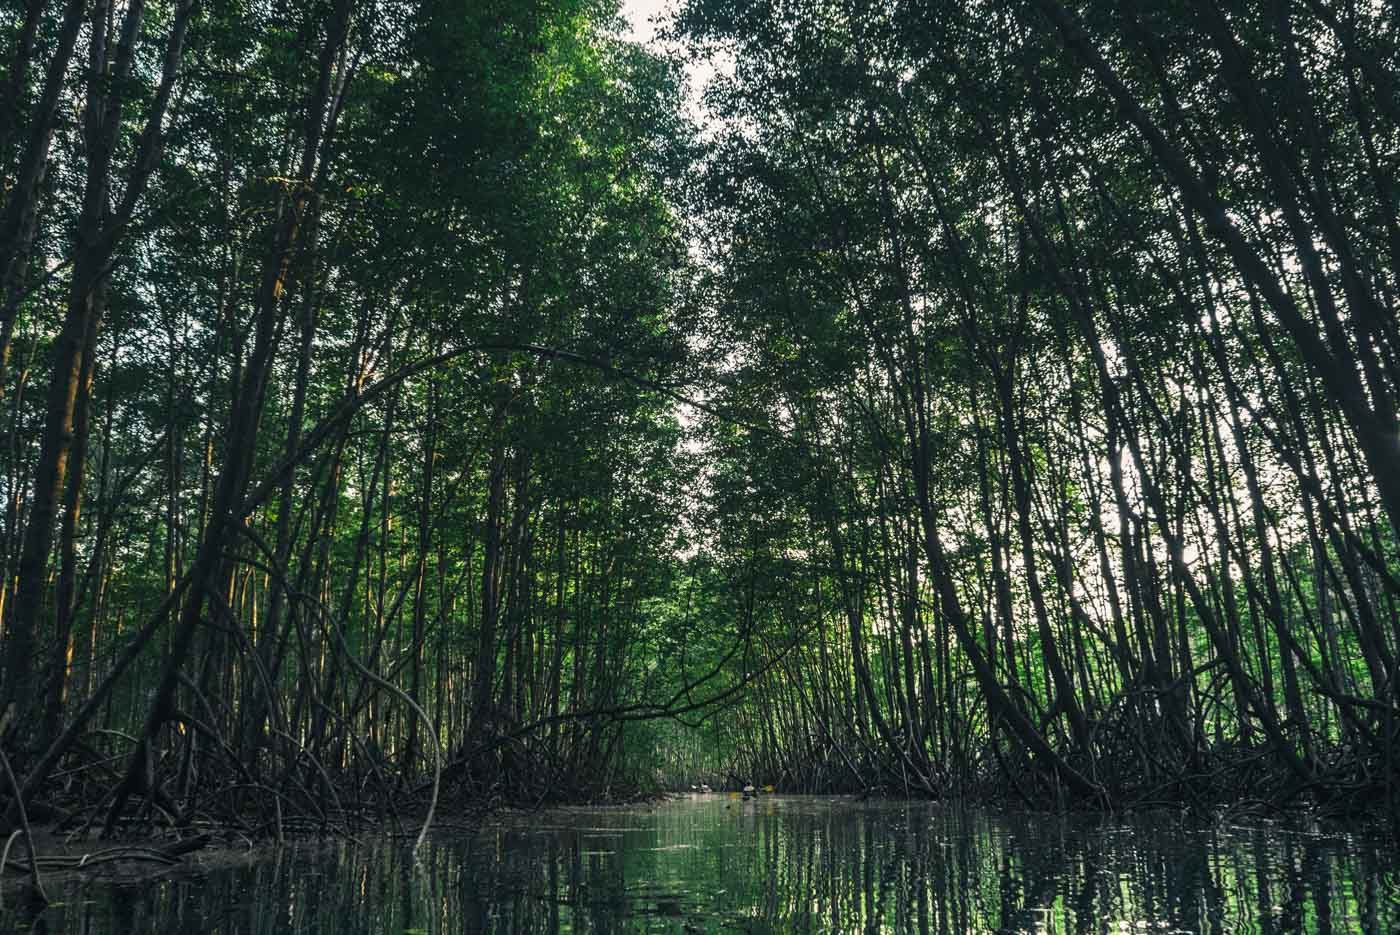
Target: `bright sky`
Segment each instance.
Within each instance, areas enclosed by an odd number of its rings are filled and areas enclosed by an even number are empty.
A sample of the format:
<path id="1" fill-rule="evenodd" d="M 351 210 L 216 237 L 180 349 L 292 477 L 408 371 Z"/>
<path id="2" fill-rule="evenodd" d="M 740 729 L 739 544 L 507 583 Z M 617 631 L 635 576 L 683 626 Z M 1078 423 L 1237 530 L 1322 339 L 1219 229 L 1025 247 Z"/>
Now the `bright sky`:
<path id="1" fill-rule="evenodd" d="M 650 47 L 658 53 L 665 53 L 665 47 L 656 40 L 656 19 L 668 20 L 681 0 L 621 0 L 621 11 L 630 28 L 624 35 L 629 39 Z M 685 67 L 688 84 L 688 105 L 692 116 L 704 128 L 710 122 L 704 107 L 700 103 L 700 95 L 718 70 L 728 75 L 733 69 L 733 59 L 722 52 L 714 58 L 689 61 Z"/>
<path id="2" fill-rule="evenodd" d="M 649 21 L 657 15 L 668 11 L 673 4 L 668 0 L 622 0 L 622 12 L 631 27 L 627 37 L 642 44 L 650 44 L 654 37 L 655 26 Z"/>

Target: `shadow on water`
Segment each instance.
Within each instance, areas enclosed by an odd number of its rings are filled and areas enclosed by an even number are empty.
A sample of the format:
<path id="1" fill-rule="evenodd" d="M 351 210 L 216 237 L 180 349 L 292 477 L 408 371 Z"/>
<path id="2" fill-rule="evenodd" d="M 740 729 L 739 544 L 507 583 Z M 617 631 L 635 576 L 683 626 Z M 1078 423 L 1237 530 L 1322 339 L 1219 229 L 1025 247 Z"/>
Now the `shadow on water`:
<path id="1" fill-rule="evenodd" d="M 1265 827 L 1203 827 L 1156 815 L 1112 823 L 1084 817 L 1000 815 L 919 805 L 774 796 L 750 803 L 707 795 L 638 809 L 578 810 L 521 818 L 473 836 L 438 836 L 412 862 L 399 845 L 340 846 L 308 853 L 285 850 L 261 862 L 140 886 L 72 882 L 50 895 L 55 904 L 39 912 L 8 895 L 0 929 L 54 933 L 199 932 L 205 935 L 292 933 L 424 935 L 464 932 L 1051 932 L 1058 933 L 1393 932 L 1400 924 L 1400 876 L 1385 843 L 1344 835 Z"/>

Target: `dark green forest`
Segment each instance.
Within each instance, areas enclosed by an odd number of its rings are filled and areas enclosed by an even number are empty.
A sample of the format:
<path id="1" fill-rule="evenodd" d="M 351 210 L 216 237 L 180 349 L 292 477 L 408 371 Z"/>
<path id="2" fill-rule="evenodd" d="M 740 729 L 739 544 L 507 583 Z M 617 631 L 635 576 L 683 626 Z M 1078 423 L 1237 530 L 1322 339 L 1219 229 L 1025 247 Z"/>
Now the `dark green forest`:
<path id="1" fill-rule="evenodd" d="M 1099 809 L 1228 805 L 1400 815 L 1400 26 L 1393 5 L 1346 0 L 688 0 L 668 18 L 655 48 L 627 40 L 616 0 L 2 0 L 0 7 L 0 831 L 42 821 L 106 831 L 213 823 L 267 836 L 441 809 L 621 797 L 703 781 Z M 716 77 L 688 88 L 687 65 L 704 60 Z"/>

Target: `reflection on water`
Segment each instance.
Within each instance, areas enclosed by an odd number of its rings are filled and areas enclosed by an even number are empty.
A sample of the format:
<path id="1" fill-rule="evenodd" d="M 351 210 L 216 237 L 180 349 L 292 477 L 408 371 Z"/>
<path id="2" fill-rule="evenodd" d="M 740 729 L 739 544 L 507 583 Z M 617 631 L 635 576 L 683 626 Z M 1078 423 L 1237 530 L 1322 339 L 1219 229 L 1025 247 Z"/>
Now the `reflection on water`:
<path id="1" fill-rule="evenodd" d="M 1386 844 L 1341 835 L 1266 828 L 1205 827 L 1158 816 L 1121 822 L 948 810 L 932 805 L 771 796 L 752 803 L 706 795 L 638 809 L 580 810 L 522 818 L 474 836 L 439 836 L 412 863 L 397 843 L 272 856 L 265 863 L 207 871 L 202 877 L 129 887 L 76 883 L 50 895 L 57 904 L 35 919 L 16 909 L 11 887 L 0 928 L 58 933 L 199 932 L 209 935 L 304 933 L 419 935 L 465 932 L 1053 932 L 1057 933 L 1394 932 L 1400 924 L 1400 875 Z"/>

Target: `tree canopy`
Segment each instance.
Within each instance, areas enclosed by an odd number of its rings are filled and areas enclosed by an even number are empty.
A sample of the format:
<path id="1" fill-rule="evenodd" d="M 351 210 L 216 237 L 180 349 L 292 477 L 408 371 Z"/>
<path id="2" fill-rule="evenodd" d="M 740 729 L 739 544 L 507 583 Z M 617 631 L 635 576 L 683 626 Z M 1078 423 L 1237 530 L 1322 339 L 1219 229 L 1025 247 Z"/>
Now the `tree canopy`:
<path id="1" fill-rule="evenodd" d="M 998 796 L 1108 806 L 1250 797 L 1396 812 L 1400 601 L 1400 234 L 1397 22 L 1388 8 L 1320 0 L 1111 4 L 1054 0 L 689 0 L 674 12 L 665 54 L 623 39 L 611 0 L 199 3 L 189 0 L 14 0 L 0 9 L 5 91 L 0 97 L 0 493 L 0 743 L 6 825 L 34 810 L 105 826 L 211 817 L 266 830 L 292 814 L 334 824 L 450 790 L 472 802 L 613 794 L 671 784 L 749 779 L 795 790 Z M 686 90 L 686 61 L 727 62 L 707 88 Z"/>

